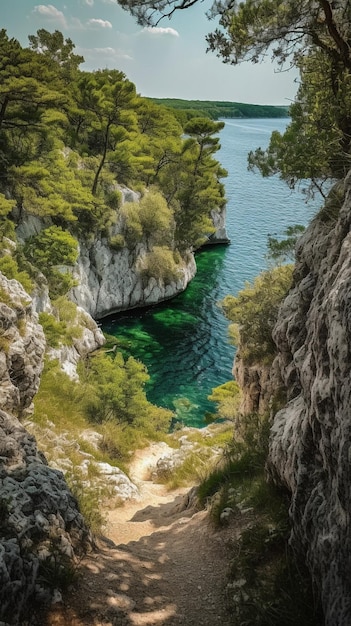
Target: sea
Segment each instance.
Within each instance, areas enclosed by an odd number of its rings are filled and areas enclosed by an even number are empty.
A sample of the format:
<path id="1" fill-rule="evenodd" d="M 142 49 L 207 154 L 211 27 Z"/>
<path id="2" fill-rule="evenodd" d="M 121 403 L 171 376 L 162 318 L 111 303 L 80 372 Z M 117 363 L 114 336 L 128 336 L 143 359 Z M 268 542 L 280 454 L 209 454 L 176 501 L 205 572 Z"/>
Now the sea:
<path id="1" fill-rule="evenodd" d="M 167 302 L 151 308 L 117 314 L 103 321 L 102 329 L 118 338 L 120 348 L 126 356 L 130 355 L 142 361 L 148 369 L 150 380 L 146 387 L 147 397 L 156 405 L 171 409 L 174 413 L 173 423 L 201 428 L 205 427 L 215 410 L 215 405 L 207 399 L 213 388 L 231 380 L 235 348 L 228 340 L 228 324 L 219 303 L 228 294 L 235 295 L 267 267 L 267 235 L 282 236 L 287 227 L 297 224 L 307 225 L 321 206 L 321 199 L 309 199 L 302 188 L 291 190 L 277 175 L 267 178 L 248 170 L 247 157 L 249 151 L 267 147 L 272 130 L 283 132 L 290 119 L 227 119 L 220 135 L 221 149 L 215 156 L 229 173 L 225 181 L 227 204 L 227 233 L 231 244 L 206 247 L 196 254 L 197 274 L 184 293 Z"/>

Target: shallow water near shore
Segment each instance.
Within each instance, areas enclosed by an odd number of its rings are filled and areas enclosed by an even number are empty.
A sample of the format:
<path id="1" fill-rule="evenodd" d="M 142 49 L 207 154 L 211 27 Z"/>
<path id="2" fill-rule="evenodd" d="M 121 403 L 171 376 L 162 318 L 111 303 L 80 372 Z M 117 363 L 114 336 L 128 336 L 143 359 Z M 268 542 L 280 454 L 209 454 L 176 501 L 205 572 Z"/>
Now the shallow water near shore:
<path id="1" fill-rule="evenodd" d="M 229 343 L 227 335 L 228 323 L 217 303 L 229 293 L 234 295 L 267 266 L 265 257 L 268 234 L 282 234 L 286 227 L 297 223 L 306 225 L 322 203 L 317 199 L 308 203 L 300 191 L 291 191 L 277 176 L 266 179 L 247 170 L 247 153 L 260 146 L 265 147 L 273 130 L 283 131 L 288 121 L 280 119 L 257 119 L 253 120 L 225 120 L 225 127 L 220 135 L 221 148 L 216 157 L 229 172 L 225 182 L 227 199 L 227 233 L 231 241 L 230 245 L 209 246 L 196 254 L 197 274 L 184 293 L 167 302 L 146 310 L 137 310 L 115 315 L 103 321 L 102 328 L 105 332 L 116 336 L 125 355 L 131 355 L 145 363 L 151 376 L 146 388 L 148 397 L 151 402 L 175 411 L 176 419 L 190 426 L 202 427 L 206 425 L 206 414 L 212 413 L 216 407 L 207 398 L 212 388 L 230 380 L 235 350 Z"/>

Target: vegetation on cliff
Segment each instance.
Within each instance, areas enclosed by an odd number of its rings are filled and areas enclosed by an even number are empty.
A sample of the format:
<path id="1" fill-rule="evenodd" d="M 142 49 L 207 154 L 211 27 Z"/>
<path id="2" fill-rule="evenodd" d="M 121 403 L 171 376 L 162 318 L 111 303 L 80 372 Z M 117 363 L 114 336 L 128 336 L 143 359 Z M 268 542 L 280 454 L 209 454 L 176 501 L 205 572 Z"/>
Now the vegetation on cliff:
<path id="1" fill-rule="evenodd" d="M 291 285 L 293 266 L 289 265 L 283 265 L 268 270 L 259 275 L 252 284 L 246 284 L 245 288 L 235 296 L 227 295 L 221 303 L 227 317 L 232 323 L 229 330 L 231 339 L 235 345 L 240 345 L 240 354 L 247 364 L 271 362 L 275 355 L 275 347 L 272 336 L 272 332 L 276 321 L 279 307 Z"/>
<path id="2" fill-rule="evenodd" d="M 134 84 L 119 70 L 80 71 L 79 66 L 84 59 L 74 53 L 74 43 L 57 31 L 52 33 L 43 29 L 29 37 L 30 47 L 24 48 L 4 30 L 0 30 L 0 49 L 3 62 L 0 68 L 0 156 L 2 171 L 0 186 L 0 235 L 13 238 L 16 226 L 26 217 L 39 218 L 45 230 L 14 250 L 10 276 L 21 280 L 23 270 L 35 281 L 39 271 L 45 274 L 53 297 L 66 293 L 72 285 L 68 271 L 61 266 L 71 267 L 75 262 L 78 239 L 91 240 L 100 234 L 109 237 L 111 226 L 123 219 L 125 231 L 111 236 L 111 244 L 117 248 L 131 245 L 145 237 L 151 256 L 146 264 L 148 273 L 162 279 L 163 260 L 167 257 L 165 278 L 176 277 L 177 254 L 201 245 L 214 230 L 210 215 L 212 210 L 220 210 L 225 204 L 224 189 L 220 179 L 227 174 L 214 158 L 220 142 L 213 136 L 222 128 L 221 124 L 197 118 L 187 125 L 182 126 L 171 111 L 137 95 Z M 140 204 L 134 201 L 134 206 L 121 208 L 121 185 L 131 187 L 139 192 Z M 10 272 L 5 263 L 1 268 L 8 276 Z"/>

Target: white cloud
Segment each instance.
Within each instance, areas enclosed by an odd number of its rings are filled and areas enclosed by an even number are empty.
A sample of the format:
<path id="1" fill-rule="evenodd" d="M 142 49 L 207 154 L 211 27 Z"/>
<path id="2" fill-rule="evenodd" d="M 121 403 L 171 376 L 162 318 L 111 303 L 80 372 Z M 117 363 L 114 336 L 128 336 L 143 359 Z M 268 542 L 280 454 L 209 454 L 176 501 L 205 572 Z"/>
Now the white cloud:
<path id="1" fill-rule="evenodd" d="M 105 28 L 112 28 L 112 24 L 108 20 L 104 20 L 99 18 L 95 18 L 88 20 L 87 24 L 91 26 L 96 27 L 94 26 Z"/>
<path id="2" fill-rule="evenodd" d="M 86 61 L 93 59 L 100 58 L 100 60 L 108 61 L 112 63 L 117 60 L 123 59 L 124 60 L 132 61 L 134 59 L 128 54 L 123 50 L 116 48 L 108 47 L 98 48 L 100 47 L 92 48 L 83 48 L 79 47 L 79 53 L 83 55 Z"/>
<path id="3" fill-rule="evenodd" d="M 148 33 L 154 35 L 169 35 L 175 37 L 179 37 L 179 35 L 178 31 L 174 29 L 169 27 L 165 28 L 161 27 L 144 27 L 141 32 L 144 33 Z"/>
<path id="4" fill-rule="evenodd" d="M 83 3 L 89 6 L 93 6 L 94 4 L 94 0 L 82 0 L 85 2 Z"/>
<path id="5" fill-rule="evenodd" d="M 66 19 L 63 13 L 54 6 L 50 4 L 48 5 L 36 5 L 33 10 L 34 12 L 38 13 L 43 17 L 51 21 L 51 20 L 57 22 L 62 26 L 66 27 L 67 25 Z"/>

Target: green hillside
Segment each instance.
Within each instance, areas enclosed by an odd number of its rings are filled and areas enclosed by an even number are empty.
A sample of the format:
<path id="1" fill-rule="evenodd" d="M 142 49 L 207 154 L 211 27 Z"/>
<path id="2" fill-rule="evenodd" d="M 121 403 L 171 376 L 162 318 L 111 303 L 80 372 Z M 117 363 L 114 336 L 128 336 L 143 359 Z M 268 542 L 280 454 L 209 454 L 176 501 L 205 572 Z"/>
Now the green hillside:
<path id="1" fill-rule="evenodd" d="M 185 115 L 188 119 L 192 117 L 205 116 L 215 120 L 222 118 L 280 118 L 289 116 L 289 106 L 258 105 L 224 101 L 208 101 L 194 100 L 168 99 L 150 98 L 153 102 L 180 112 L 182 117 Z"/>

